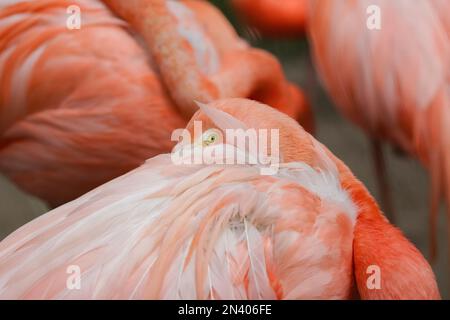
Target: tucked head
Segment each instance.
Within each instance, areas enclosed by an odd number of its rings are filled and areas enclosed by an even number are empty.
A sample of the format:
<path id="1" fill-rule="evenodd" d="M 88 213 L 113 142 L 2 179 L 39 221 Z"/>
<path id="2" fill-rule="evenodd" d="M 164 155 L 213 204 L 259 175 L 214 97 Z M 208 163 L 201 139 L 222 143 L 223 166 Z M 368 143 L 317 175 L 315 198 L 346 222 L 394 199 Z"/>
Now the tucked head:
<path id="1" fill-rule="evenodd" d="M 268 130 L 275 129 L 279 129 L 279 141 L 280 151 L 283 162 L 290 162 L 297 161 L 304 162 L 315 167 L 317 155 L 314 150 L 314 142 L 312 137 L 294 120 L 288 116 L 266 105 L 247 99 L 234 98 L 218 100 L 207 104 L 199 104 L 199 111 L 196 112 L 188 124 L 186 128 L 194 138 L 195 142 L 201 140 L 204 145 L 209 145 L 215 143 L 221 143 L 221 137 L 225 135 L 225 129 L 241 129 L 245 130 L 252 129 L 259 130 L 264 129 Z M 201 138 L 194 130 L 194 121 L 200 121 L 202 125 L 202 129 Z"/>

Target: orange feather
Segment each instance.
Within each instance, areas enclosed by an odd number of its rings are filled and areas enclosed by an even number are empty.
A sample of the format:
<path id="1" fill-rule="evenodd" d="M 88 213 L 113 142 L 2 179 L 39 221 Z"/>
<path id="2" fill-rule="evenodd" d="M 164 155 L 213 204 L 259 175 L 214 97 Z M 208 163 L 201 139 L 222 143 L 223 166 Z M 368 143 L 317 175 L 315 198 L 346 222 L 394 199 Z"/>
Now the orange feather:
<path id="1" fill-rule="evenodd" d="M 204 135 L 194 130 L 194 121 L 201 121 L 204 129 L 226 130 L 233 128 L 232 119 L 250 129 L 279 129 L 282 160 L 278 172 L 270 176 L 260 174 L 259 165 L 173 164 L 169 155 L 161 155 L 149 160 L 142 166 L 34 220 L 13 233 L 0 243 L 0 298 L 41 299 L 59 298 L 120 299 L 232 299 L 352 299 L 355 285 L 362 299 L 439 299 L 439 293 L 432 270 L 422 255 L 403 235 L 384 218 L 374 199 L 344 164 L 289 117 L 270 107 L 246 99 L 225 99 L 212 102 L 196 113 L 186 127 L 196 142 Z M 67 266 L 79 266 L 81 279 L 79 291 L 67 287 Z M 372 289 L 367 286 L 367 269 L 374 264 L 381 270 L 381 287 Z"/>
<path id="2" fill-rule="evenodd" d="M 172 131 L 183 126 L 197 109 L 193 99 L 206 102 L 221 97 L 249 97 L 281 107 L 299 120 L 310 113 L 307 104 L 285 78 L 278 61 L 269 53 L 252 48 L 242 41 L 222 15 L 207 2 L 197 0 L 167 1 L 104 1 L 113 11 L 97 0 L 74 1 L 64 0 L 16 1 L 0 5 L 0 171 L 25 190 L 47 201 L 53 206 L 69 201 L 97 186 L 138 166 L 147 158 L 170 150 L 173 146 L 170 137 Z M 81 8 L 81 28 L 72 30 L 66 28 L 67 7 L 75 4 Z"/>
<path id="3" fill-rule="evenodd" d="M 317 67 L 326 88 L 343 114 L 362 128 L 373 138 L 386 140 L 398 146 L 408 153 L 419 158 L 424 165 L 429 168 L 431 175 L 431 202 L 430 215 L 432 240 L 431 245 L 432 258 L 435 254 L 435 228 L 439 203 L 442 197 L 447 201 L 447 215 L 450 219 L 450 106 L 449 75 L 450 65 L 450 19 L 442 12 L 450 12 L 450 3 L 444 0 L 410 1 L 406 0 L 346 1 L 325 1 L 310 1 L 310 13 L 309 22 L 310 38 Z M 380 29 L 371 30 L 365 25 L 369 16 L 366 11 L 370 4 L 380 8 Z"/>

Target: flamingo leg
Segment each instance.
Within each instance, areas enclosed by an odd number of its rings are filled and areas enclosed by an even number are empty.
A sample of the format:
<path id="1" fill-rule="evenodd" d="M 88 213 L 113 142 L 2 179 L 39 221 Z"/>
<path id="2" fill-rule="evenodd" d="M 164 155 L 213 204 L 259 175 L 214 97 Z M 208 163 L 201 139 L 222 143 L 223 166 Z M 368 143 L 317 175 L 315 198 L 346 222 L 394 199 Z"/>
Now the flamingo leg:
<path id="1" fill-rule="evenodd" d="M 386 164 L 383 153 L 381 141 L 377 139 L 373 139 L 371 144 L 372 148 L 372 154 L 375 171 L 376 179 L 380 197 L 380 201 L 383 211 L 390 222 L 395 224 L 396 218 L 395 212 L 394 208 L 391 194 L 392 194 L 390 186 L 386 172 Z"/>
<path id="2" fill-rule="evenodd" d="M 433 154 L 432 157 L 432 164 L 430 168 L 431 172 L 430 202 L 429 221 L 429 238 L 430 261 L 434 263 L 437 257 L 437 227 L 439 208 L 442 193 L 441 186 L 441 181 L 439 175 L 440 169 L 439 158 L 437 154 Z"/>

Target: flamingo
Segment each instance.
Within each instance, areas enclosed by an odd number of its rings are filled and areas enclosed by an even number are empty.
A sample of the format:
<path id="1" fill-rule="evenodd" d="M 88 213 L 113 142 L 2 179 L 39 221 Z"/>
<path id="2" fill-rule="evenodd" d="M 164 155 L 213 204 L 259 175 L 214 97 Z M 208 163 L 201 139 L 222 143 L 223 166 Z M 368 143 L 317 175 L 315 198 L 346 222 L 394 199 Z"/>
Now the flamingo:
<path id="1" fill-rule="evenodd" d="M 342 113 L 363 129 L 375 142 L 375 147 L 379 149 L 379 141 L 387 140 L 420 160 L 430 170 L 431 182 L 430 192 L 431 196 L 430 214 L 431 254 L 432 260 L 436 254 L 436 227 L 439 203 L 443 197 L 447 203 L 448 228 L 450 232 L 450 72 L 450 20 L 447 13 L 450 12 L 450 2 L 443 0 L 412 1 L 402 0 L 391 1 L 385 0 L 372 1 L 363 0 L 361 1 L 310 1 L 309 33 L 317 68 L 327 90 Z M 369 17 L 367 11 L 370 6 L 378 8 L 381 20 L 379 29 L 366 28 L 366 21 Z"/>
<path id="2" fill-rule="evenodd" d="M 445 0 L 395 1 L 380 0 L 374 1 L 310 1 L 309 5 L 302 0 L 291 0 L 306 9 L 308 32 L 317 69 L 327 90 L 342 113 L 359 126 L 371 137 L 373 158 L 383 207 L 392 220 L 395 218 L 388 180 L 386 174 L 381 142 L 386 140 L 407 153 L 418 158 L 431 172 L 430 228 L 431 239 L 430 249 L 432 260 L 436 254 L 436 226 L 439 201 L 444 196 L 448 207 L 450 202 L 450 157 L 448 153 L 450 142 L 448 138 L 449 98 L 448 84 L 450 19 L 444 14 L 450 11 L 450 3 Z M 371 6 L 379 7 L 382 21 L 380 30 L 370 30 L 365 26 Z M 256 12 L 261 1 L 234 0 L 236 9 L 246 15 Z M 283 23 L 282 4 L 266 1 L 274 5 L 269 9 L 271 20 Z M 248 18 L 248 23 L 255 25 L 264 24 L 261 29 L 278 29 L 262 19 L 255 22 Z M 301 36 L 304 32 L 292 30 L 283 35 Z M 414 30 L 414 37 L 404 36 Z M 418 66 L 410 70 L 408 66 Z"/>
<path id="3" fill-rule="evenodd" d="M 146 159 L 171 150 L 170 134 L 173 130 L 184 126 L 196 110 L 193 99 L 205 102 L 224 97 L 245 97 L 272 104 L 296 119 L 310 121 L 307 101 L 302 91 L 286 80 L 279 62 L 267 52 L 252 48 L 240 39 L 221 13 L 207 2 L 191 0 L 176 1 L 152 0 L 141 1 L 57 0 L 23 1 L 15 0 L 0 3 L 0 171 L 24 190 L 45 200 L 53 207 L 74 199 L 97 186 L 138 166 Z M 80 29 L 67 29 L 66 22 L 72 12 L 66 10 L 73 6 L 78 7 L 81 18 Z"/>
<path id="4" fill-rule="evenodd" d="M 17 230 L 0 243 L 0 298 L 7 299 L 311 299 L 439 299 L 439 293 L 432 270 L 420 252 L 384 217 L 373 198 L 364 186 L 341 161 L 303 129 L 296 121 L 275 109 L 255 101 L 235 98 L 218 100 L 207 104 L 201 104 L 186 128 L 187 135 L 176 145 L 172 154 L 162 154 L 146 161 L 142 166 L 95 189 L 83 196 L 41 216 Z M 229 130 L 248 132 L 275 131 L 278 135 L 270 135 L 270 139 L 256 138 L 258 143 L 271 140 L 266 157 L 279 153 L 277 169 L 269 174 L 263 172 L 267 165 L 261 162 L 227 162 L 242 154 L 247 159 L 259 156 L 264 148 L 255 151 L 228 138 Z M 368 270 L 379 268 L 380 282 L 378 288 L 368 285 Z M 79 286 L 73 289 L 72 277 L 71 270 L 78 270 Z M 203 161 L 191 163 L 185 161 L 198 154 Z M 195 130 L 199 123 L 202 130 Z"/>
<path id="5" fill-rule="evenodd" d="M 232 0 L 231 4 L 243 21 L 255 28 L 264 35 L 275 37 L 293 37 L 303 35 L 306 27 L 307 13 L 307 2 L 304 0 L 284 0 L 281 2 L 277 0 Z"/>
<path id="6" fill-rule="evenodd" d="M 271 0 L 232 0 L 231 3 L 236 12 L 246 24 L 254 28 L 266 36 L 275 37 L 303 37 L 308 28 L 308 14 L 309 6 L 307 0 L 290 0 L 282 3 Z M 384 160 L 381 143 L 375 139 L 372 144 L 372 152 L 381 202 L 383 208 L 389 217 L 391 221 L 395 221 L 395 216 L 390 191 L 390 187 L 385 169 L 386 165 Z"/>

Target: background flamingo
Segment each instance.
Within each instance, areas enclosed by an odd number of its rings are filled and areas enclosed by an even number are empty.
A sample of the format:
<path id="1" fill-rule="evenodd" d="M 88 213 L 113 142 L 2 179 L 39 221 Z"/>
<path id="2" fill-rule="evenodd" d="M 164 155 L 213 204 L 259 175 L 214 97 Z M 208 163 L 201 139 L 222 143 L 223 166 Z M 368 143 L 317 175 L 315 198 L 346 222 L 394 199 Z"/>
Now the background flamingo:
<path id="1" fill-rule="evenodd" d="M 266 36 L 279 38 L 288 37 L 303 37 L 307 26 L 307 21 L 309 5 L 307 0 L 289 0 L 280 4 L 279 2 L 271 0 L 232 0 L 231 3 L 237 13 L 245 23 L 259 31 Z M 373 140 L 372 151 L 381 202 L 383 208 L 391 220 L 395 220 L 394 209 L 392 202 L 390 188 L 386 174 L 385 164 L 382 149 L 378 140 Z"/>
<path id="2" fill-rule="evenodd" d="M 280 37 L 278 36 L 286 37 L 297 36 L 304 33 L 306 24 L 307 14 L 307 0 L 283 0 L 282 2 L 275 0 L 231 0 L 233 8 L 237 11 L 240 18 L 248 24 L 255 28 L 264 35 Z"/>
<path id="3" fill-rule="evenodd" d="M 448 199 L 449 189 L 449 133 L 447 127 L 449 93 L 448 89 L 449 45 L 448 37 L 450 21 L 446 15 L 450 8 L 447 0 L 416 1 L 323 1 L 310 1 L 311 16 L 308 26 L 316 64 L 324 85 L 341 111 L 368 133 L 372 141 L 372 151 L 376 176 L 363 178 L 367 174 L 358 161 L 353 161 L 352 166 L 367 183 L 373 178 L 377 179 L 381 203 L 389 217 L 393 219 L 393 208 L 381 141 L 387 140 L 394 144 L 396 150 L 402 149 L 408 153 L 421 159 L 431 173 L 431 257 L 435 256 L 437 213 L 441 196 Z M 398 209 L 402 208 L 409 221 L 417 221 L 418 203 L 411 197 L 422 197 L 425 191 L 419 184 L 424 183 L 418 168 L 404 160 L 400 160 L 388 153 L 390 160 L 390 179 L 397 183 L 395 204 Z M 370 4 L 379 6 L 381 15 L 381 30 L 368 30 L 365 23 L 369 15 L 366 11 Z M 350 161 L 358 152 L 344 151 L 347 145 L 318 133 L 328 145 L 335 144 L 335 151 Z M 353 148 L 357 150 L 359 141 L 353 138 L 346 125 L 339 126 L 340 134 L 353 142 Z M 411 224 L 397 215 L 397 221 L 415 237 Z M 271 9 L 273 21 L 283 22 L 282 16 L 275 7 Z M 238 10 L 244 11 L 244 16 L 253 13 L 250 2 L 248 6 L 234 6 Z M 448 273 L 448 262 L 440 261 L 435 267 Z M 316 114 L 323 114 L 326 110 L 316 110 Z M 256 7 L 260 1 L 256 0 L 252 3 Z M 412 183 L 412 188 L 407 188 L 406 183 Z M 247 19 L 248 23 L 256 25 L 251 19 Z M 407 167 L 415 172 L 406 172 Z M 296 36 L 304 35 L 300 30 Z M 328 104 L 322 97 L 321 103 Z M 405 206 L 405 200 L 412 204 Z M 297 0 L 298 3 L 307 1 Z"/>
<path id="4" fill-rule="evenodd" d="M 303 112 L 309 113 L 305 98 L 299 90 L 285 80 L 281 67 L 275 58 L 262 50 L 252 49 L 241 40 L 221 14 L 208 3 L 201 1 L 104 1 L 122 20 L 110 12 L 102 2 L 94 0 L 43 0 L 39 1 L 10 1 L 0 5 L 0 170 L 23 189 L 45 200 L 53 206 L 66 202 L 103 183 L 138 166 L 145 159 L 171 149 L 170 133 L 175 129 L 183 126 L 197 108 L 191 104 L 193 100 L 206 101 L 222 97 L 248 97 L 272 104 L 298 120 Z M 75 4 L 81 8 L 82 23 L 80 31 L 66 29 L 67 7 Z"/>
<path id="5" fill-rule="evenodd" d="M 419 123 L 423 117 L 420 111 L 422 105 L 430 104 L 434 97 L 440 94 L 444 96 L 438 104 L 445 105 L 448 100 L 448 91 L 438 89 L 445 87 L 448 81 L 446 73 L 448 62 L 447 56 L 448 48 L 447 43 L 450 21 L 443 13 L 448 9 L 448 2 L 439 0 L 423 1 L 412 11 L 412 15 L 421 21 L 420 25 L 414 27 L 422 31 L 419 38 L 407 42 L 397 30 L 407 30 L 414 22 L 408 18 L 401 19 L 391 18 L 393 22 L 382 32 L 372 32 L 365 27 L 357 34 L 362 40 L 360 46 L 366 46 L 364 51 L 356 51 L 357 44 L 352 37 L 355 33 L 350 31 L 358 24 L 365 25 L 367 17 L 366 10 L 370 5 L 381 5 L 381 13 L 386 14 L 385 20 L 410 10 L 412 3 L 388 4 L 384 2 L 361 2 L 357 4 L 340 4 L 324 1 L 319 4 L 312 1 L 309 8 L 303 0 L 291 0 L 305 11 L 310 11 L 310 19 L 311 37 L 320 71 L 328 90 L 345 114 L 366 130 L 373 138 L 375 163 L 382 191 L 381 197 L 388 214 L 393 210 L 391 202 L 380 141 L 386 139 L 390 140 L 411 154 L 421 153 L 412 144 L 417 143 L 420 128 L 425 125 L 408 124 L 396 125 L 400 120 L 384 119 L 392 115 L 392 109 L 411 108 L 407 113 L 415 113 L 418 120 L 410 120 Z M 386 75 L 384 71 L 391 69 L 392 79 L 398 75 L 399 79 L 388 81 L 393 85 L 399 82 L 401 87 L 399 102 L 391 102 L 393 93 L 380 83 L 376 89 L 377 74 Z M 255 14 L 265 1 L 257 1 L 251 2 L 235 0 L 232 5 L 244 16 Z M 422 63 L 424 72 L 411 75 L 401 70 L 405 55 L 412 62 Z M 271 19 L 283 25 L 284 18 L 283 9 L 276 9 L 284 6 L 268 0 L 266 6 L 272 6 L 267 11 L 272 12 Z M 435 223 L 440 190 L 433 191 L 432 210 L 432 219 Z M 435 189 L 442 189 L 437 180 L 443 176 L 437 172 L 444 165 L 437 163 L 433 166 L 436 171 L 433 185 Z M 246 21 L 258 28 L 258 23 L 265 24 L 263 28 L 278 30 L 269 22 L 248 20 Z M 290 29 L 283 34 L 302 35 L 300 30 Z M 424 74 L 426 70 L 435 70 L 432 81 Z M 420 77 L 431 84 L 411 83 Z M 343 75 L 337 65 L 348 66 Z M 429 158 L 428 151 L 422 151 L 421 158 Z M 346 49 L 352 50 L 353 55 L 347 55 Z M 416 90 L 415 85 L 423 87 L 422 91 Z M 436 39 L 436 43 L 428 43 L 429 39 Z M 363 64 L 372 65 L 371 69 L 365 68 Z M 406 116 L 404 121 L 408 122 L 411 116 Z M 416 54 L 404 54 L 407 52 L 420 52 Z M 391 50 L 395 50 L 399 55 L 392 54 Z M 399 40 L 392 36 L 395 32 Z M 381 94 L 380 100 L 374 96 Z M 374 71 L 377 67 L 383 71 Z M 390 46 L 395 41 L 397 46 Z M 413 130 L 417 132 L 400 132 Z M 360 62 L 353 65 L 354 60 Z M 410 99 L 414 100 L 411 107 Z M 341 22 L 349 20 L 347 24 Z"/>
<path id="6" fill-rule="evenodd" d="M 413 2 L 401 0 L 396 2 L 380 0 L 350 2 L 334 1 L 311 1 L 309 26 L 314 55 L 320 74 L 328 91 L 342 112 L 376 139 L 390 141 L 408 153 L 416 156 L 429 168 L 431 175 L 431 234 L 435 233 L 436 223 L 439 201 L 443 196 L 450 205 L 450 115 L 449 70 L 450 64 L 449 19 L 442 13 L 450 11 L 449 1 L 434 0 Z M 381 30 L 369 30 L 366 26 L 367 15 L 366 10 L 369 5 L 378 5 L 382 16 Z M 433 235 L 432 256 L 435 252 L 435 244 Z M 405 36 L 412 32 L 414 36 Z"/>
<path id="7" fill-rule="evenodd" d="M 384 218 L 372 197 L 345 165 L 308 134 L 291 118 L 267 106 L 243 99 L 227 99 L 203 106 L 186 127 L 194 137 L 193 144 L 181 143 L 181 150 L 192 150 L 193 145 L 203 145 L 204 149 L 194 148 L 194 152 L 221 149 L 224 141 L 211 139 L 211 135 L 230 129 L 279 129 L 280 153 L 284 162 L 276 175 L 266 176 L 260 174 L 259 165 L 173 165 L 170 155 L 162 155 L 147 161 L 143 166 L 96 189 L 87 194 L 32 221 L 0 243 L 0 298 L 70 299 L 75 298 L 231 299 L 352 298 L 356 279 L 356 289 L 362 299 L 438 299 L 439 294 L 431 268 L 415 247 Z M 369 290 L 366 284 L 367 268 L 372 265 L 380 266 L 382 273 L 380 290 Z M 74 265 L 81 269 L 80 290 L 68 290 L 66 267 Z M 203 133 L 193 131 L 194 121 L 202 121 Z M 240 147 L 229 145 L 234 151 Z"/>

